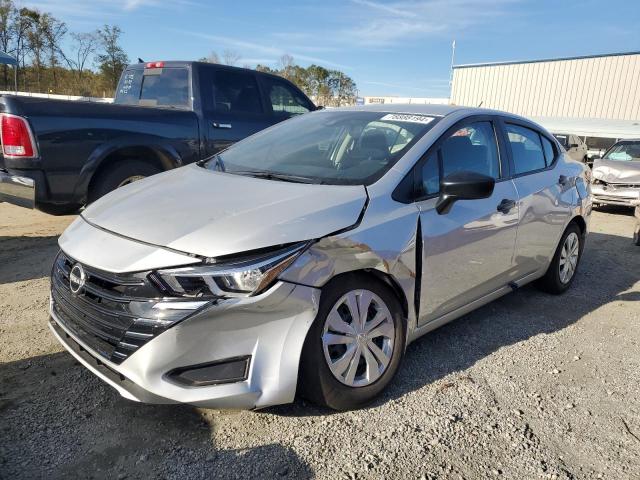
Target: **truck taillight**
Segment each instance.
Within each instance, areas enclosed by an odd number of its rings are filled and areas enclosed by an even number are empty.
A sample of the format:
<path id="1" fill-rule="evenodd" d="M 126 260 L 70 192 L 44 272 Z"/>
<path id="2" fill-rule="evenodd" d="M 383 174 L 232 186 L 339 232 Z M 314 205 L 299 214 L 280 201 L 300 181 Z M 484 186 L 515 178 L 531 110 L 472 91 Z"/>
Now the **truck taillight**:
<path id="1" fill-rule="evenodd" d="M 27 122 L 24 118 L 18 116 L 7 114 L 2 114 L 0 124 L 0 132 L 3 152 L 4 156 L 11 157 L 33 157 L 36 150 L 29 126 Z"/>
<path id="2" fill-rule="evenodd" d="M 164 67 L 164 63 L 163 61 L 160 61 L 156 62 L 149 62 L 146 64 L 146 68 L 162 68 Z"/>

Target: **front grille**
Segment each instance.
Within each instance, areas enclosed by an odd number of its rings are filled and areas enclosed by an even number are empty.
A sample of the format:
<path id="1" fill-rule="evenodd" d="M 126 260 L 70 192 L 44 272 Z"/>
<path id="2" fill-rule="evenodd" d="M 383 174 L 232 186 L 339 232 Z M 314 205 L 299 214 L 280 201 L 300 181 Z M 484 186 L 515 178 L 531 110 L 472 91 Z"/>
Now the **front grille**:
<path id="1" fill-rule="evenodd" d="M 90 348 L 109 361 L 119 364 L 135 351 L 168 328 L 168 324 L 148 319 L 143 316 L 164 294 L 147 279 L 148 272 L 129 274 L 116 274 L 99 270 L 82 265 L 86 276 L 84 285 L 75 295 L 70 289 L 70 271 L 78 262 L 60 251 L 54 263 L 51 279 L 53 310 L 60 322 Z"/>

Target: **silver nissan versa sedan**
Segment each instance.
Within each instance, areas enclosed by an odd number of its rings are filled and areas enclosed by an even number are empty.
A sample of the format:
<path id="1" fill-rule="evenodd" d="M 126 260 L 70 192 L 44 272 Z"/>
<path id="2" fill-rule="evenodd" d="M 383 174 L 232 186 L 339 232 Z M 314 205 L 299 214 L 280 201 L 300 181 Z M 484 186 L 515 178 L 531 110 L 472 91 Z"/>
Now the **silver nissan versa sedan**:
<path id="1" fill-rule="evenodd" d="M 361 407 L 379 394 L 396 374 L 408 342 L 535 279 L 545 291 L 558 294 L 570 287 L 580 264 L 591 208 L 585 165 L 570 159 L 551 134 L 529 120 L 496 111 L 433 105 L 381 105 L 372 107 L 323 110 L 291 119 L 254 135 L 203 162 L 166 172 L 118 189 L 87 208 L 59 238 L 61 250 L 53 265 L 50 327 L 58 339 L 83 364 L 128 399 L 153 403 L 184 403 L 214 408 L 259 408 L 293 401 L 296 392 L 319 404 L 340 410 Z"/>

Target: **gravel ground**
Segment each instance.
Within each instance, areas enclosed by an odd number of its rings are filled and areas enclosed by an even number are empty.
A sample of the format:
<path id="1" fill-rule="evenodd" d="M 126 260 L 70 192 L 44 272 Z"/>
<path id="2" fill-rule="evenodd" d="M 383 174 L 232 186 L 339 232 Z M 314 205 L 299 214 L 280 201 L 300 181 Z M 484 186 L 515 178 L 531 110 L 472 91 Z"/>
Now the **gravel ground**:
<path id="1" fill-rule="evenodd" d="M 258 412 L 205 410 L 188 407 L 139 405 L 121 398 L 61 349 L 47 328 L 48 275 L 58 236 L 73 217 L 55 217 L 0 204 L 0 477 L 5 478 L 378 478 L 529 479 L 604 478 L 617 479 L 640 478 L 640 248 L 631 245 L 633 218 L 626 210 L 595 212 L 581 268 L 571 291 L 559 297 L 545 295 L 528 286 L 430 334 L 410 346 L 400 372 L 384 396 L 370 408 L 339 414 L 299 402 Z"/>

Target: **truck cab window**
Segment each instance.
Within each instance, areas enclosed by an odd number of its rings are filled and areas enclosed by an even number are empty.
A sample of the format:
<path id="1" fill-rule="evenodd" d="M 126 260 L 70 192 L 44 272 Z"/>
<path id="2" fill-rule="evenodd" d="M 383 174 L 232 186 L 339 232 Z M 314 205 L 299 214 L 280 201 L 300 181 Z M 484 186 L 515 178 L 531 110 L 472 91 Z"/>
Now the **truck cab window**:
<path id="1" fill-rule="evenodd" d="M 140 104 L 163 106 L 185 107 L 189 106 L 189 77 L 187 68 L 162 68 L 159 74 L 143 75 L 140 96 Z"/>
<path id="2" fill-rule="evenodd" d="M 262 80 L 266 88 L 267 93 L 272 109 L 273 113 L 283 113 L 288 116 L 299 115 L 310 111 L 310 106 L 306 100 L 301 98 L 300 94 L 289 85 L 276 79 L 268 78 Z"/>
<path id="3" fill-rule="evenodd" d="M 224 113 L 244 113 L 263 114 L 263 109 L 259 89 L 254 74 L 241 72 L 221 70 L 217 70 L 214 75 L 213 91 L 214 111 Z"/>

